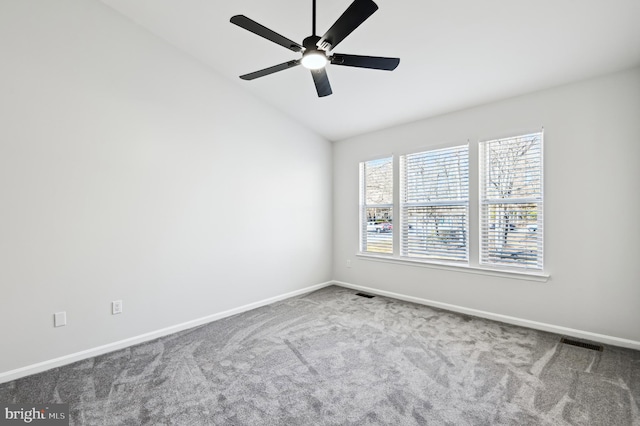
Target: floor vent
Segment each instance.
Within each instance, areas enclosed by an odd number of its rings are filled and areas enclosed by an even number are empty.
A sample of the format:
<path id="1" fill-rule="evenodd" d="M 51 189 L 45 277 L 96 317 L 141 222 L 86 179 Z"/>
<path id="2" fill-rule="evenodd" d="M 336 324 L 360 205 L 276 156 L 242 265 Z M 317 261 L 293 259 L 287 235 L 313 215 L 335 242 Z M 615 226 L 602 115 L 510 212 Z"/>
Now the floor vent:
<path id="1" fill-rule="evenodd" d="M 561 343 L 593 350 L 602 352 L 603 350 L 603 345 L 599 345 L 590 343 L 587 343 L 567 338 L 561 338 Z"/>
<path id="2" fill-rule="evenodd" d="M 362 293 L 356 293 L 356 296 L 364 297 L 365 298 L 369 298 L 369 299 L 374 297 L 376 296 L 368 294 Z"/>

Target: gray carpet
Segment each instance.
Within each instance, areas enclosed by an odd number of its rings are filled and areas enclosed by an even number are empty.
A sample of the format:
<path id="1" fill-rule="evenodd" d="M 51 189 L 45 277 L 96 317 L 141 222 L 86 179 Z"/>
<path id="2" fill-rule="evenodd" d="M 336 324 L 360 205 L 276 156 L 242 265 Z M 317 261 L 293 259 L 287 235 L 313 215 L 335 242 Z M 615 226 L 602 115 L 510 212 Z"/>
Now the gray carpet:
<path id="1" fill-rule="evenodd" d="M 561 336 L 471 317 L 378 296 L 371 299 L 356 296 L 354 291 L 333 286 L 146 343 L 0 385 L 0 401 L 16 403 L 71 403 L 71 424 L 96 425 L 559 425 L 640 425 L 640 352 L 606 345 L 602 352 L 558 343 Z"/>

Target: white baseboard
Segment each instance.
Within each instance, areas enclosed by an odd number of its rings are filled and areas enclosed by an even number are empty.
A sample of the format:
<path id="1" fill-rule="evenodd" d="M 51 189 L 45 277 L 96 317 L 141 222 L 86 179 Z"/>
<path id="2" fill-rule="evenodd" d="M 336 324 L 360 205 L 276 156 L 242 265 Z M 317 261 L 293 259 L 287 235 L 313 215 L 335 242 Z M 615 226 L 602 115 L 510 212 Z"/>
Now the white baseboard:
<path id="1" fill-rule="evenodd" d="M 0 374 L 0 383 L 4 383 L 61 366 L 121 349 L 221 319 L 289 298 L 312 292 L 331 285 L 335 285 L 356 290 L 457 312 L 516 325 L 584 339 L 611 345 L 640 350 L 640 342 L 632 340 L 533 321 L 464 307 L 430 300 L 348 283 L 340 281 L 329 281 L 255 302 L 225 311 L 119 341 L 82 351 L 1 373 Z"/>
<path id="2" fill-rule="evenodd" d="M 640 350 L 640 341 L 632 340 L 580 330 L 504 315 L 464 307 L 401 294 L 348 283 L 339 281 L 332 281 L 333 284 L 343 287 L 415 303 L 434 307 L 511 324 L 554 333 L 583 339 L 606 344 Z"/>
<path id="3" fill-rule="evenodd" d="M 89 358 L 97 356 L 131 346 L 211 322 L 260 307 L 279 301 L 307 293 L 332 285 L 334 281 L 329 281 L 280 295 L 221 312 L 158 330 L 111 343 L 27 366 L 1 373 L 0 374 L 0 383 L 4 383 L 34 374 Z"/>

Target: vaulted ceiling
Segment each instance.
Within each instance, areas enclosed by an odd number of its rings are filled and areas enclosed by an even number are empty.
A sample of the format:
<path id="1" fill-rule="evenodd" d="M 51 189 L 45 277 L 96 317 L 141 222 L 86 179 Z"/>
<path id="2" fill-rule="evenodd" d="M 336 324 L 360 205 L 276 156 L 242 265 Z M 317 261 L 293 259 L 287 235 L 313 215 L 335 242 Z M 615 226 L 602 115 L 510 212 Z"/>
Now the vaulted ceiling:
<path id="1" fill-rule="evenodd" d="M 375 0 L 380 9 L 342 42 L 336 52 L 402 58 L 399 67 L 392 72 L 329 65 L 327 69 L 334 95 L 318 99 L 309 70 L 297 67 L 251 81 L 240 80 L 237 76 L 301 57 L 300 55 L 257 36 L 230 23 L 231 15 L 242 14 L 298 43 L 311 34 L 311 0 L 101 0 L 106 4 L 173 45 L 193 56 L 216 72 L 330 140 L 338 140 L 379 129 L 640 65 L 640 0 L 452 0 Z M 317 33 L 321 36 L 350 4 L 352 0 L 317 0 Z"/>

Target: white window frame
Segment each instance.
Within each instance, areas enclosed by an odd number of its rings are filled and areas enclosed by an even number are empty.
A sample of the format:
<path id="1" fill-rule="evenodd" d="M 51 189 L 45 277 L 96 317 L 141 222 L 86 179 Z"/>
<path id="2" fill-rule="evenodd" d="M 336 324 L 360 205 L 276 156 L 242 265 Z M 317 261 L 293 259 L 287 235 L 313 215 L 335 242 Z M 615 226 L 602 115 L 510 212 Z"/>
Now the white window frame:
<path id="1" fill-rule="evenodd" d="M 359 164 L 359 252 L 365 254 L 374 254 L 377 256 L 392 256 L 395 249 L 395 245 L 393 241 L 394 230 L 388 235 L 391 240 L 391 251 L 385 254 L 375 250 L 368 250 L 368 236 L 367 226 L 368 222 L 367 213 L 367 209 L 372 208 L 387 208 L 391 210 L 393 218 L 396 210 L 393 202 L 395 195 L 394 187 L 395 179 L 395 157 L 393 155 L 365 161 Z M 391 183 L 390 181 L 392 201 L 391 203 L 377 203 L 367 204 L 366 189 L 367 186 L 365 169 L 367 164 L 383 160 L 389 160 L 391 164 Z"/>
<path id="2" fill-rule="evenodd" d="M 399 171 L 400 177 L 400 191 L 399 210 L 401 235 L 400 236 L 400 257 L 405 258 L 416 259 L 438 263 L 469 264 L 469 143 L 466 144 L 435 148 L 407 154 L 401 155 Z M 438 174 L 442 169 L 437 165 L 431 168 L 427 158 L 432 155 L 434 159 L 443 154 L 447 156 L 461 153 L 466 156 L 466 175 L 460 175 L 459 169 L 457 178 L 446 182 L 463 188 L 466 190 L 457 197 L 434 197 L 436 200 L 408 201 L 410 194 L 415 194 L 416 189 L 410 188 L 411 182 L 408 177 L 409 172 L 407 163 L 412 162 L 410 157 L 421 157 L 425 162 L 420 164 L 429 175 Z M 443 238 L 435 238 L 427 233 L 424 237 L 424 248 L 415 246 L 417 238 L 411 236 L 410 224 L 408 218 L 409 209 L 422 207 L 428 209 L 442 207 L 464 207 L 462 235 L 461 236 L 464 242 L 462 259 L 459 248 L 448 255 L 446 245 L 442 244 Z M 415 161 L 411 167 L 416 167 Z M 448 158 L 445 162 L 449 162 Z"/>
<path id="3" fill-rule="evenodd" d="M 393 171 L 393 204 L 387 204 L 382 207 L 392 208 L 394 217 L 393 230 L 393 254 L 382 254 L 358 250 L 355 255 L 361 260 L 397 264 L 407 266 L 449 271 L 538 282 L 547 282 L 550 274 L 545 269 L 544 265 L 539 269 L 504 266 L 480 263 L 481 229 L 481 213 L 482 207 L 480 189 L 480 142 L 497 139 L 488 137 L 471 142 L 467 141 L 469 148 L 469 198 L 467 243 L 468 255 L 468 263 L 439 261 L 426 258 L 418 258 L 402 256 L 401 250 L 402 242 L 402 227 L 401 192 L 400 187 L 401 173 L 400 156 L 426 151 L 462 145 L 461 142 L 428 146 L 389 155 L 383 157 L 392 157 Z M 360 191 L 360 220 L 359 245 L 362 241 L 362 191 Z M 539 220 L 543 218 L 544 199 L 540 201 Z M 541 171 L 543 171 L 544 153 L 542 143 L 541 150 Z M 540 132 L 537 131 L 510 133 L 524 135 Z M 538 229 L 543 232 L 542 222 Z"/>
<path id="4" fill-rule="evenodd" d="M 535 132 L 497 139 L 488 140 L 479 142 L 479 264 L 484 267 L 543 271 L 544 265 L 544 131 Z M 534 187 L 537 193 L 532 196 L 494 197 L 487 195 L 491 177 L 490 170 L 485 163 L 489 160 L 489 145 L 497 143 L 517 143 L 528 140 L 537 140 L 537 146 L 532 157 L 536 163 L 528 162 L 526 167 L 534 169 L 533 176 L 537 176 L 538 182 Z M 497 239 L 498 231 L 492 231 L 488 212 L 491 206 L 500 206 L 503 205 L 512 205 L 516 207 L 520 206 L 535 205 L 536 220 L 533 229 L 521 228 L 520 224 L 513 224 L 514 234 L 520 236 L 522 242 L 516 243 L 517 249 L 506 250 L 505 254 L 496 256 L 497 251 L 490 249 L 490 241 Z M 534 255 L 535 262 L 527 262 L 527 257 Z M 520 174 L 529 172 L 515 169 Z M 506 228 L 512 224 L 504 224 Z M 517 253 L 508 254 L 513 250 Z"/>

